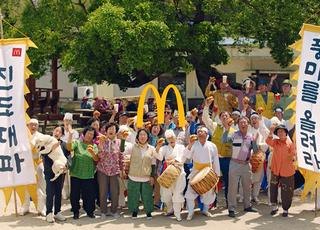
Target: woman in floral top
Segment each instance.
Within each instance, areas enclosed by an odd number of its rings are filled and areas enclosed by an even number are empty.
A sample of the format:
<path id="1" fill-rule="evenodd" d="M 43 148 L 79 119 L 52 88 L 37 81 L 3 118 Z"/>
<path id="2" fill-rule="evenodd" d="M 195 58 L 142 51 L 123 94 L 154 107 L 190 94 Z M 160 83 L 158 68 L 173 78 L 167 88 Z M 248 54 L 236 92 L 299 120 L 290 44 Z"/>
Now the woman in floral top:
<path id="1" fill-rule="evenodd" d="M 96 139 L 96 131 L 90 126 L 86 128 L 83 132 L 84 140 L 80 141 L 76 140 L 72 143 L 72 136 L 74 132 L 69 124 L 69 136 L 67 144 L 67 151 L 74 151 L 74 154 L 71 154 L 72 158 L 72 164 L 70 169 L 71 185 L 71 191 L 70 198 L 72 209 L 74 214 L 73 219 L 79 219 L 79 213 L 80 207 L 79 203 L 80 197 L 80 193 L 82 194 L 83 206 L 84 210 L 87 212 L 87 216 L 91 218 L 95 218 L 94 212 L 95 208 L 94 199 L 94 182 L 95 166 L 94 162 L 99 160 L 97 155 L 98 151 L 97 145 L 91 143 L 92 139 Z"/>
<path id="2" fill-rule="evenodd" d="M 160 195 L 160 186 L 158 182 L 157 183 L 157 179 L 160 174 L 161 169 L 162 165 L 162 161 L 161 161 L 157 159 L 156 162 L 155 172 L 154 195 L 154 207 L 158 209 L 160 209 L 159 205 Z M 150 128 L 150 137 L 148 141 L 148 144 L 154 146 L 152 147 L 156 147 L 157 143 L 157 140 L 162 137 L 162 135 L 164 132 L 163 127 L 159 124 L 153 124 Z"/>
<path id="3" fill-rule="evenodd" d="M 99 186 L 100 201 L 101 215 L 101 219 L 105 219 L 107 211 L 107 201 L 108 191 L 110 188 L 111 208 L 111 215 L 117 218 L 121 216 L 117 212 L 119 192 L 119 179 L 120 170 L 125 177 L 124 166 L 124 155 L 120 151 L 120 141 L 116 135 L 119 128 L 116 122 L 111 122 L 106 125 L 106 129 L 107 139 L 103 142 L 100 145 L 98 154 L 99 160 L 96 166 Z"/>

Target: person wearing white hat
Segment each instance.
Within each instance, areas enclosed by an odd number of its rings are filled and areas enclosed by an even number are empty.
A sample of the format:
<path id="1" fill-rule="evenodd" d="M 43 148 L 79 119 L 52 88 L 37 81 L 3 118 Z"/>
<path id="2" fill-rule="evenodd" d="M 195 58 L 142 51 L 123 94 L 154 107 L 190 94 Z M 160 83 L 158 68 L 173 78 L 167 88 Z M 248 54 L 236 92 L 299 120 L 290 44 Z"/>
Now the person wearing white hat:
<path id="1" fill-rule="evenodd" d="M 290 119 L 288 120 L 284 120 L 283 118 L 284 112 L 283 108 L 279 107 L 278 107 L 274 109 L 274 117 L 277 117 L 279 120 L 281 125 L 287 126 L 286 127 L 289 132 L 294 126 L 294 125 L 290 123 Z M 265 125 L 269 130 L 272 125 L 271 119 L 269 119 L 265 117 L 263 117 Z"/>
<path id="2" fill-rule="evenodd" d="M 210 141 L 207 140 L 209 132 L 207 128 L 203 126 L 199 126 L 197 130 L 197 136 L 198 140 L 192 139 L 187 147 L 185 148 L 183 158 L 193 159 L 193 166 L 192 171 L 189 176 L 190 179 L 196 173 L 200 170 L 205 167 L 210 167 L 214 170 L 218 177 L 220 176 L 220 166 L 219 162 L 218 151 L 216 145 Z M 187 204 L 188 212 L 187 220 L 192 220 L 194 215 L 194 205 L 195 207 L 194 199 L 198 197 L 198 195 L 190 185 L 190 182 L 187 186 L 187 190 L 185 196 Z M 211 213 L 209 211 L 209 205 L 213 203 L 215 199 L 216 195 L 211 189 L 206 193 L 200 196 L 201 202 L 204 204 L 203 209 L 204 216 L 211 217 Z M 181 161 L 184 162 L 184 159 Z"/>
<path id="3" fill-rule="evenodd" d="M 45 217 L 46 215 L 44 209 L 46 198 L 46 183 L 44 177 L 44 166 L 43 166 L 41 157 L 37 152 L 33 151 L 33 158 L 35 167 L 35 171 L 37 174 L 37 198 L 38 202 L 37 205 L 38 215 Z M 38 120 L 34 118 L 32 118 L 27 124 L 27 126 L 29 130 L 32 135 L 30 139 L 30 141 L 34 146 L 35 142 L 35 139 L 42 134 L 37 131 L 39 126 Z M 26 188 L 25 191 L 25 199 L 20 212 L 20 215 L 23 216 L 29 213 L 30 201 L 30 197 L 29 193 Z"/>
<path id="4" fill-rule="evenodd" d="M 183 206 L 184 200 L 183 193 L 186 184 L 184 166 L 183 165 L 175 166 L 180 168 L 181 172 L 179 176 L 176 181 L 172 184 L 170 188 L 166 188 L 160 185 L 161 201 L 165 203 L 167 207 L 167 212 L 163 215 L 168 216 L 174 214 L 178 222 L 182 221 L 180 213 Z M 158 142 L 156 147 L 154 150 L 154 154 L 157 159 L 161 161 L 164 159 L 169 162 L 169 164 L 175 165 L 177 163 L 182 163 L 183 152 L 186 146 L 176 143 L 176 137 L 173 130 L 167 130 L 165 133 L 165 137 L 168 143 L 168 145 L 163 146 L 164 142 Z"/>
<path id="5" fill-rule="evenodd" d="M 63 120 L 64 130 L 64 135 L 60 138 L 62 141 L 67 143 L 69 135 L 69 124 L 72 130 L 73 116 L 73 114 L 71 113 L 65 113 Z M 70 196 L 70 177 L 69 170 L 67 170 L 63 179 L 62 198 L 63 199 L 65 200 L 69 198 Z M 79 134 L 78 131 L 74 130 L 74 132 L 72 136 L 72 139 L 73 141 L 78 139 L 79 138 Z"/>

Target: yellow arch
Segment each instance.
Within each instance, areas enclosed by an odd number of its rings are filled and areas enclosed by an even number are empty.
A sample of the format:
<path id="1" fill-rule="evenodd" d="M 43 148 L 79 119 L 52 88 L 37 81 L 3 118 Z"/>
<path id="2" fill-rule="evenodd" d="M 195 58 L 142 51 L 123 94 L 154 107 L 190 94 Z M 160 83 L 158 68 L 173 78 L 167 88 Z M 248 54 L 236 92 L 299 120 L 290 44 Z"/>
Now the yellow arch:
<path id="1" fill-rule="evenodd" d="M 146 94 L 149 88 L 152 89 L 155 95 L 155 99 L 157 104 L 158 124 L 163 124 L 164 122 L 164 117 L 165 103 L 168 92 L 171 88 L 174 90 L 176 96 L 178 108 L 179 120 L 179 125 L 180 127 L 184 127 L 185 123 L 185 119 L 183 103 L 180 93 L 180 92 L 175 85 L 171 84 L 166 87 L 161 97 L 156 87 L 150 84 L 146 86 L 142 92 L 139 102 L 137 116 L 137 126 L 142 128 L 143 124 L 143 115 L 144 103 L 146 96 Z"/>

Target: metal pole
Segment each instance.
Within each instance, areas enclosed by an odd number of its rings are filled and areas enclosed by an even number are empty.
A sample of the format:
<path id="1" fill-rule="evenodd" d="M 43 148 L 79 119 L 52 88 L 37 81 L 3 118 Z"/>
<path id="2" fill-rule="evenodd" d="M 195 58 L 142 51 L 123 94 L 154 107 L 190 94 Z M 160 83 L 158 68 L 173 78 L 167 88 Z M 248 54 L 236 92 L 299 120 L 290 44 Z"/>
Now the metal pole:
<path id="1" fill-rule="evenodd" d="M 3 39 L 3 31 L 2 18 L 1 7 L 0 9 L 0 20 L 1 34 L 1 39 Z"/>
<path id="2" fill-rule="evenodd" d="M 317 213 L 318 209 L 317 204 L 318 200 L 317 202 L 318 199 L 317 194 L 317 189 L 316 187 L 315 194 L 315 217 L 317 217 Z M 317 184 L 316 182 L 315 186 Z"/>

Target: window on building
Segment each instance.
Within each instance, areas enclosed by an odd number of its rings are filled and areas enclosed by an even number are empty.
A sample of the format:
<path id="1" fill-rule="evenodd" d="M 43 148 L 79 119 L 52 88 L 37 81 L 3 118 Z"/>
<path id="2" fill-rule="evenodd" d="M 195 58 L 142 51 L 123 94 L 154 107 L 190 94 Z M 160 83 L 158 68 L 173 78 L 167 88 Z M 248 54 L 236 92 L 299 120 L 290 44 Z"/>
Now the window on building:
<path id="1" fill-rule="evenodd" d="M 174 76 L 160 76 L 158 79 L 158 90 L 161 96 L 167 86 L 171 84 L 175 85 L 180 92 L 180 93 L 183 103 L 184 108 L 185 108 L 186 102 L 186 74 L 184 73 L 179 73 L 178 75 Z M 178 109 L 176 96 L 173 89 L 170 89 L 167 95 L 166 102 L 174 109 Z"/>

